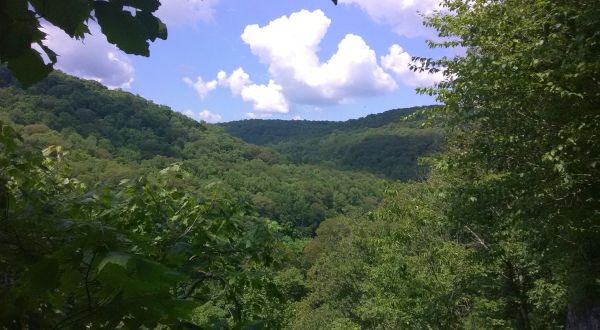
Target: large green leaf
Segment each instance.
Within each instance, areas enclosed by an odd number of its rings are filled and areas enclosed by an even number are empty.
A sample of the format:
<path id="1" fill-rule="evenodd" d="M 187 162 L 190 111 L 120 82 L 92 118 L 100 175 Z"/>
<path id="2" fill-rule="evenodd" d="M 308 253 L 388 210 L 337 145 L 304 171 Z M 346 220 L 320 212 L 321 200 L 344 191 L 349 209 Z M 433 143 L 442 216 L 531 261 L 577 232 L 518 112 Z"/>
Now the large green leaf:
<path id="1" fill-rule="evenodd" d="M 149 56 L 149 45 L 147 40 L 150 39 L 148 31 L 142 22 L 127 11 L 124 11 L 122 5 L 113 2 L 95 1 L 94 3 L 95 13 L 102 31 L 106 36 L 108 41 L 116 45 L 122 50 L 127 53 L 146 56 Z"/>
<path id="2" fill-rule="evenodd" d="M 32 85 L 47 76 L 53 69 L 51 65 L 45 64 L 40 54 L 36 51 L 30 48 L 21 55 L 15 58 L 8 59 L 8 67 L 23 86 L 28 87 Z"/>
<path id="3" fill-rule="evenodd" d="M 87 18 L 89 18 L 92 7 L 91 0 L 30 0 L 30 2 L 38 14 L 51 23 L 60 28 L 72 37 L 82 37 L 83 26 Z"/>
<path id="4" fill-rule="evenodd" d="M 0 60 L 4 62 L 11 58 L 19 56 L 30 47 L 33 42 L 41 40 L 43 34 L 37 28 L 38 23 L 34 16 L 33 12 L 29 11 L 25 1 L 12 0 L 10 1 L 4 1 L 0 2 Z"/>
<path id="5" fill-rule="evenodd" d="M 138 12 L 135 17 L 143 24 L 147 31 L 150 41 L 154 41 L 157 37 L 161 39 L 166 40 L 167 36 L 167 30 L 165 25 L 157 18 L 151 14 L 146 12 Z"/>
<path id="6" fill-rule="evenodd" d="M 113 252 L 114 253 L 109 253 L 106 257 L 99 262 L 98 267 L 98 272 L 102 272 L 103 269 L 109 264 L 114 264 L 119 266 L 123 268 L 127 268 L 128 264 L 132 258 L 132 256 L 130 255 L 121 253 Z"/>

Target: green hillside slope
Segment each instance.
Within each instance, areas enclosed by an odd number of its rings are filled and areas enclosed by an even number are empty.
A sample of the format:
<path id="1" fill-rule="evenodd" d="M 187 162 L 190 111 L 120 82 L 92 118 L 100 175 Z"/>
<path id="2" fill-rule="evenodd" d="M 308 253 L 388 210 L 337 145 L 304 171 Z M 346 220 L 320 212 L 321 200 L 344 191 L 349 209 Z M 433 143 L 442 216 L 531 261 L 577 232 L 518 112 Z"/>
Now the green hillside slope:
<path id="1" fill-rule="evenodd" d="M 417 112 L 428 107 L 417 107 L 413 108 L 390 110 L 385 112 L 343 122 L 321 121 L 248 120 L 221 124 L 227 132 L 242 139 L 247 142 L 270 147 L 287 156 L 296 164 L 318 164 L 345 169 L 366 171 L 392 179 L 409 180 L 423 179 L 426 175 L 427 169 L 418 163 L 418 159 L 438 150 L 443 135 L 441 130 L 433 128 L 424 129 L 420 127 L 421 121 Z M 414 117 L 406 117 L 414 113 Z"/>
<path id="2" fill-rule="evenodd" d="M 0 119 L 15 126 L 29 144 L 44 147 L 48 145 L 60 145 L 69 150 L 70 165 L 74 174 L 85 182 L 103 181 L 109 183 L 141 175 L 151 175 L 175 163 L 189 174 L 185 179 L 171 183 L 192 191 L 204 192 L 215 189 L 215 183 L 220 191 L 234 196 L 238 201 L 252 205 L 263 216 L 276 220 L 298 235 L 310 234 L 321 221 L 329 217 L 372 209 L 380 198 L 383 182 L 373 175 L 308 165 L 296 165 L 272 150 L 248 144 L 224 132 L 223 128 L 194 121 L 181 114 L 126 92 L 109 90 L 94 81 L 86 81 L 58 73 L 53 74 L 44 81 L 25 91 L 12 86 L 9 75 L 3 72 L 0 79 Z"/>

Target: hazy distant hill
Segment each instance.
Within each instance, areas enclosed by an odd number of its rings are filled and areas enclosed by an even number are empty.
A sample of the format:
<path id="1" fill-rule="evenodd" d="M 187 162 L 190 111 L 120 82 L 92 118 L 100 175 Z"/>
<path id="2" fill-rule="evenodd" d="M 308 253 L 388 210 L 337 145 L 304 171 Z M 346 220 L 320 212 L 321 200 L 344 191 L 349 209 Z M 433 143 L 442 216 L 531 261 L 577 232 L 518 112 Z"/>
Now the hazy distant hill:
<path id="1" fill-rule="evenodd" d="M 442 135 L 441 129 L 421 129 L 418 111 L 427 107 L 415 107 L 404 109 L 397 109 L 342 122 L 324 121 L 249 120 L 238 121 L 221 124 L 227 132 L 242 139 L 247 142 L 270 147 L 286 155 L 297 164 L 321 164 L 348 169 L 367 171 L 394 179 L 410 180 L 423 178 L 426 174 L 426 168 L 418 164 L 418 158 L 432 153 L 438 150 Z"/>
<path id="2" fill-rule="evenodd" d="M 228 133 L 240 138 L 249 143 L 261 145 L 274 144 L 295 139 L 304 139 L 326 135 L 336 130 L 350 130 L 364 128 L 377 128 L 395 122 L 426 107 L 412 107 L 414 108 L 399 109 L 391 110 L 376 114 L 372 114 L 358 119 L 352 119 L 345 121 L 318 121 L 296 120 L 272 120 L 250 119 L 230 122 L 219 124 L 224 127 Z"/>

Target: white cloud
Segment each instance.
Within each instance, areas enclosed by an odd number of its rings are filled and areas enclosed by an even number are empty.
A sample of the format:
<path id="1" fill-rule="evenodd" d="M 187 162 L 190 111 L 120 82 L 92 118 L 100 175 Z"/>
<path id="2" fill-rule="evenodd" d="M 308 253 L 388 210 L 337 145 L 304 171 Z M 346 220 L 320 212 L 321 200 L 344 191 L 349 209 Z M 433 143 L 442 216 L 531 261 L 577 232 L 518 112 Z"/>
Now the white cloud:
<path id="1" fill-rule="evenodd" d="M 339 4 L 352 5 L 358 6 L 362 10 L 366 12 L 374 21 L 391 26 L 394 32 L 400 35 L 409 37 L 428 36 L 434 35 L 433 30 L 423 26 L 421 14 L 428 15 L 432 14 L 434 10 L 440 9 L 439 0 L 343 0 L 339 0 Z"/>
<path id="2" fill-rule="evenodd" d="M 229 87 L 231 91 L 234 95 L 241 95 L 243 88 L 248 85 L 252 83 L 249 76 L 242 68 L 237 68 L 239 69 L 234 70 L 231 75 L 227 76 L 227 75 L 224 71 L 220 71 L 217 75 L 217 79 L 220 86 Z"/>
<path id="3" fill-rule="evenodd" d="M 348 34 L 339 42 L 337 50 L 329 59 L 322 63 L 318 56 L 319 47 L 331 23 L 330 19 L 320 10 L 312 11 L 302 10 L 287 16 L 283 16 L 272 21 L 265 26 L 251 25 L 246 27 L 241 37 L 260 61 L 268 66 L 269 80 L 267 84 L 258 84 L 252 81 L 249 75 L 241 67 L 228 74 L 224 71 L 218 71 L 216 79 L 208 82 L 199 77 L 195 83 L 189 78 L 184 79 L 189 85 L 195 87 L 201 98 L 217 86 L 229 88 L 232 94 L 241 97 L 244 101 L 253 103 L 253 111 L 247 115 L 254 119 L 259 114 L 288 113 L 292 104 L 317 106 L 349 103 L 356 98 L 374 96 L 391 92 L 398 87 L 395 80 L 378 64 L 376 54 L 359 35 Z"/>
<path id="4" fill-rule="evenodd" d="M 245 114 L 251 119 L 264 119 L 272 117 L 272 114 L 266 113 L 261 113 L 257 114 L 252 112 L 249 112 Z"/>
<path id="5" fill-rule="evenodd" d="M 253 84 L 242 87 L 241 94 L 243 100 L 254 104 L 254 110 L 258 112 L 271 113 L 271 112 L 282 113 L 287 113 L 289 110 L 289 106 L 282 92 L 282 86 L 277 84 L 271 79 L 267 85 L 261 85 Z"/>
<path id="6" fill-rule="evenodd" d="M 187 77 L 184 77 L 183 80 L 187 85 L 195 89 L 201 99 L 204 99 L 208 94 L 210 92 L 216 88 L 217 86 L 217 81 L 215 80 L 210 81 L 206 82 L 203 80 L 201 76 L 198 76 L 196 81 L 194 82 L 191 78 Z"/>
<path id="7" fill-rule="evenodd" d="M 215 12 L 215 8 L 218 4 L 220 0 L 163 0 L 156 14 L 168 27 L 175 26 L 195 26 L 199 21 L 206 22 L 210 21 L 213 19 Z"/>
<path id="8" fill-rule="evenodd" d="M 285 97 L 282 92 L 282 86 L 276 83 L 271 79 L 267 85 L 261 84 L 256 84 L 251 81 L 250 77 L 242 68 L 238 68 L 228 76 L 224 71 L 220 71 L 217 75 L 218 84 L 223 87 L 229 87 L 233 95 L 240 96 L 245 102 L 252 102 L 255 112 L 264 113 L 287 113 L 289 110 L 289 105 Z"/>
<path id="9" fill-rule="evenodd" d="M 349 98 L 371 96 L 390 92 L 397 87 L 393 79 L 378 65 L 375 53 L 360 36 L 349 34 L 339 43 L 337 52 L 325 63 L 321 63 L 317 54 L 319 46 L 332 21 L 320 10 L 312 11 L 303 10 L 292 14 L 275 19 L 265 26 L 252 25 L 246 26 L 241 39 L 250 46 L 252 52 L 269 67 L 269 71 L 272 81 L 268 86 L 281 86 L 281 92 L 289 102 L 304 104 L 337 104 Z"/>
<path id="10" fill-rule="evenodd" d="M 214 123 L 218 122 L 222 120 L 222 116 L 212 113 L 211 112 L 207 110 L 204 110 L 198 113 L 198 117 L 202 120 L 209 123 Z"/>
<path id="11" fill-rule="evenodd" d="M 192 111 L 193 110 L 187 109 L 181 113 L 183 113 L 183 114 L 192 119 L 196 120 L 196 118 L 197 114 Z"/>
<path id="12" fill-rule="evenodd" d="M 97 24 L 91 22 L 90 27 L 91 35 L 86 35 L 83 41 L 72 39 L 68 35 L 58 28 L 49 24 L 43 24 L 43 31 L 47 33 L 45 44 L 59 55 L 57 63 L 55 67 L 65 72 L 82 78 L 95 80 L 105 85 L 110 88 L 130 88 L 132 82 L 134 81 L 135 71 L 132 63 L 128 56 L 126 55 L 115 46 L 109 43 L 101 32 Z"/>
<path id="13" fill-rule="evenodd" d="M 442 72 L 431 73 L 427 72 L 412 71 L 409 66 L 413 63 L 411 55 L 405 51 L 399 45 L 395 44 L 389 48 L 389 53 L 386 55 L 381 57 L 381 65 L 387 70 L 393 72 L 398 79 L 408 86 L 419 87 L 428 87 L 442 81 L 444 77 Z"/>
<path id="14" fill-rule="evenodd" d="M 222 116 L 218 115 L 219 114 L 212 113 L 206 109 L 197 113 L 196 113 L 189 109 L 187 109 L 182 113 L 189 117 L 195 120 L 201 120 L 210 123 L 214 123 L 218 122 L 222 120 Z"/>
<path id="15" fill-rule="evenodd" d="M 295 116 L 291 119 L 296 121 L 303 120 L 303 118 L 299 116 Z"/>
<path id="16" fill-rule="evenodd" d="M 229 88 L 232 94 L 239 96 L 245 101 L 253 104 L 254 111 L 258 113 L 285 113 L 289 112 L 289 106 L 285 97 L 282 93 L 282 86 L 276 83 L 271 79 L 267 85 L 253 83 L 249 76 L 242 68 L 238 68 L 228 75 L 223 71 L 219 71 L 215 80 L 205 82 L 200 75 L 194 83 L 188 76 L 182 80 L 191 87 L 195 89 L 202 100 L 207 94 L 218 86 Z"/>

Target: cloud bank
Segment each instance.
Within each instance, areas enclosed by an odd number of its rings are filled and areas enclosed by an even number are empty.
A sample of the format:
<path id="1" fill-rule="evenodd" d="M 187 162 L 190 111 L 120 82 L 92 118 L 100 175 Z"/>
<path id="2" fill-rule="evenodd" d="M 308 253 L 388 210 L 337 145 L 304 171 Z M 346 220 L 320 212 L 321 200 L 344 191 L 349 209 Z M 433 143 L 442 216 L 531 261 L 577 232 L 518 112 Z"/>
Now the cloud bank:
<path id="1" fill-rule="evenodd" d="M 390 92 L 397 87 L 393 79 L 378 65 L 375 53 L 364 41 L 361 37 L 353 34 L 347 34 L 338 45 L 337 52 L 325 62 L 321 62 L 317 55 L 319 46 L 331 23 L 321 10 L 312 11 L 303 10 L 292 14 L 275 19 L 265 26 L 251 25 L 246 27 L 241 37 L 260 61 L 268 66 L 269 73 L 274 82 L 282 87 L 282 92 L 290 102 L 302 104 L 337 104 L 349 98 L 371 96 Z"/>
<path id="2" fill-rule="evenodd" d="M 320 10 L 312 11 L 302 10 L 287 16 L 283 16 L 274 20 L 262 27 L 256 24 L 247 26 L 241 36 L 242 40 L 247 44 L 260 61 L 268 66 L 269 80 L 266 84 L 255 84 L 243 68 L 239 68 L 228 74 L 224 71 L 219 72 L 215 80 L 206 81 L 199 76 L 195 83 L 189 78 L 183 78 L 203 99 L 213 88 L 216 82 L 221 87 L 229 88 L 232 94 L 241 97 L 244 101 L 252 103 L 254 111 L 248 116 L 256 117 L 277 113 L 289 113 L 291 104 L 330 105 L 344 103 L 351 99 L 385 94 L 396 89 L 397 85 L 393 78 L 378 64 L 376 54 L 359 35 L 348 34 L 339 42 L 336 53 L 323 63 L 318 56 L 319 47 L 332 21 Z"/>
<path id="3" fill-rule="evenodd" d="M 275 114 L 286 114 L 296 105 L 308 105 L 320 107 L 330 105 L 343 104 L 357 98 L 376 96 L 392 92 L 398 88 L 398 82 L 405 86 L 416 87 L 427 87 L 443 80 L 442 73 L 415 72 L 411 70 L 412 56 L 399 45 L 395 44 L 390 47 L 388 53 L 378 59 L 374 50 L 358 35 L 348 34 L 338 43 L 336 52 L 323 62 L 318 55 L 320 47 L 332 21 L 320 10 L 311 11 L 301 10 L 290 15 L 277 18 L 262 26 L 255 24 L 246 26 L 241 36 L 242 41 L 249 46 L 250 50 L 268 69 L 269 81 L 264 84 L 255 83 L 247 72 L 241 67 L 229 73 L 220 70 L 214 80 L 206 80 L 198 76 L 195 81 L 188 77 L 183 79 L 203 99 L 217 87 L 228 88 L 234 96 L 252 104 L 253 111 L 246 114 L 251 118 L 265 118 Z M 383 11 L 387 6 L 398 5 L 397 1 L 384 1 L 379 6 L 362 4 L 373 10 Z M 426 6 L 409 1 L 400 1 L 408 13 L 412 7 Z"/>

